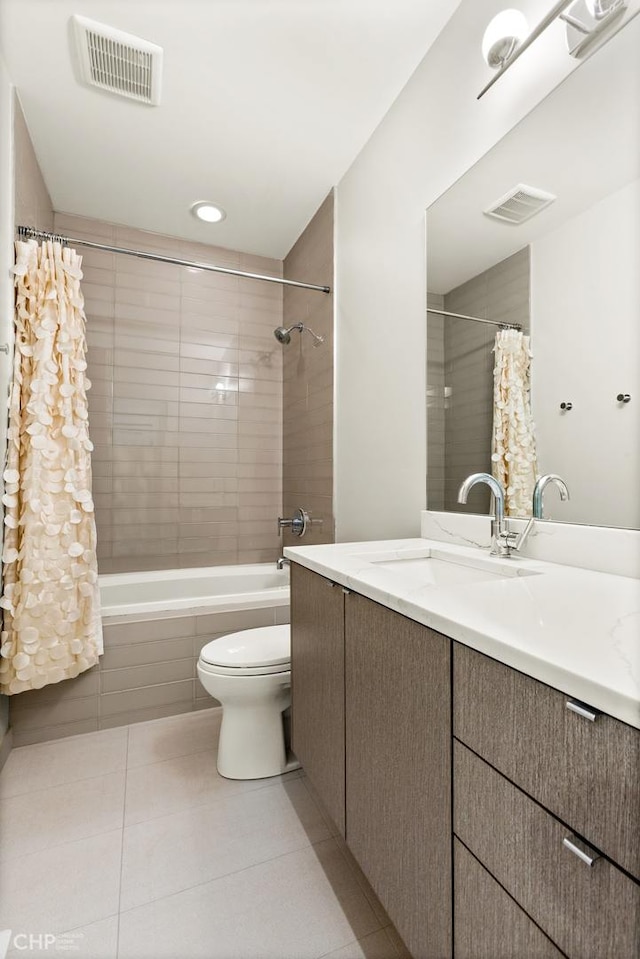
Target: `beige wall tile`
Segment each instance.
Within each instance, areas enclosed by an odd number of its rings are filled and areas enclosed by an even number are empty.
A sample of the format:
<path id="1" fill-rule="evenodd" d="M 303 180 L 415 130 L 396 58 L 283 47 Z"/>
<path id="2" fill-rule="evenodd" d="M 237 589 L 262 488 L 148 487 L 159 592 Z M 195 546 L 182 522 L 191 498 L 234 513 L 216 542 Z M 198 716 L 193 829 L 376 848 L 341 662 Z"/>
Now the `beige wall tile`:
<path id="1" fill-rule="evenodd" d="M 97 717 L 89 720 L 84 720 L 58 725 L 52 725 L 48 723 L 42 727 L 25 729 L 21 725 L 13 727 L 13 746 L 16 747 L 48 742 L 54 740 L 91 732 L 97 731 L 98 727 Z"/>
<path id="2" fill-rule="evenodd" d="M 54 703 L 97 695 L 99 691 L 99 678 L 98 671 L 95 667 L 72 679 L 68 679 L 61 682 L 48 685 L 38 690 L 30 690 L 22 693 L 18 696 L 11 699 L 13 713 L 18 715 L 21 711 L 50 702 Z"/>
<path id="3" fill-rule="evenodd" d="M 103 669 L 100 674 L 101 690 L 102 694 L 153 686 L 185 680 L 194 678 L 194 662 L 191 656 L 187 659 L 177 659 L 163 662 L 113 669 Z"/>
<path id="4" fill-rule="evenodd" d="M 97 719 L 98 713 L 98 695 L 88 697 L 67 699 L 56 701 L 48 701 L 32 706 L 21 706 L 17 700 L 11 703 L 10 716 L 10 721 L 14 730 L 22 730 L 42 728 L 51 725 L 58 725 L 86 720 Z"/>
<path id="5" fill-rule="evenodd" d="M 128 646 L 110 645 L 105 648 L 105 652 L 101 660 L 101 670 L 123 669 L 190 658 L 193 654 L 193 640 L 191 636 L 173 639 L 156 642 L 135 643 Z"/>
<path id="6" fill-rule="evenodd" d="M 275 624 L 275 607 L 208 614 L 196 617 L 196 635 L 210 635 L 226 633 Z"/>
<path id="7" fill-rule="evenodd" d="M 114 646 L 128 646 L 141 643 L 154 642 L 170 639 L 178 639 L 193 635 L 196 631 L 196 618 L 192 616 L 180 616 L 172 618 L 137 621 L 112 625 L 104 624 L 104 637 L 105 649 Z"/>
<path id="8" fill-rule="evenodd" d="M 191 702 L 185 701 L 166 705 L 146 707 L 141 709 L 136 709 L 101 717 L 99 723 L 99 728 L 102 730 L 130 724 L 148 721 L 191 712 L 193 707 Z"/>
<path id="9" fill-rule="evenodd" d="M 100 698 L 100 716 L 101 722 L 105 718 L 124 712 L 156 706 L 166 706 L 184 702 L 192 703 L 193 697 L 194 681 L 190 679 L 178 682 L 172 682 L 130 690 L 103 694 Z"/>

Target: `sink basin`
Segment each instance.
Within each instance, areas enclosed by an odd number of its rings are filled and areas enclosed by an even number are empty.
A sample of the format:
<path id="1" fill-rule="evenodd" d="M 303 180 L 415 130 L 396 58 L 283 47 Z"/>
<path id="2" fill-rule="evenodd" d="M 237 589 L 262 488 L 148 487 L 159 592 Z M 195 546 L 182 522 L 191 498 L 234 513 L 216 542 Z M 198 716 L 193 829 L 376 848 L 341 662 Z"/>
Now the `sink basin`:
<path id="1" fill-rule="evenodd" d="M 495 581 L 530 575 L 536 575 L 534 571 L 523 569 L 514 561 L 485 557 L 465 557 L 435 548 L 424 548 L 382 553 L 361 554 L 357 558 L 379 569 L 389 570 L 402 576 L 405 580 L 424 586 L 440 586 L 461 585 Z"/>

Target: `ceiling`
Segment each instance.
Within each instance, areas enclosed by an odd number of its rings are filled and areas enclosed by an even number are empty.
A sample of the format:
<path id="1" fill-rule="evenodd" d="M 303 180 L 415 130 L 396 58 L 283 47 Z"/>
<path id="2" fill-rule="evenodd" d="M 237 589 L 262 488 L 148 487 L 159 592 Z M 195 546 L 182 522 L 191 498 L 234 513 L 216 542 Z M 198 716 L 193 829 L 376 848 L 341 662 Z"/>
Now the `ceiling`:
<path id="1" fill-rule="evenodd" d="M 640 116 L 638 112 L 638 91 L 640 87 L 640 16 L 635 17 L 601 49 L 572 72 L 550 95 L 429 208 L 427 216 L 427 280 L 430 293 L 446 293 L 554 229 L 640 176 Z M 483 211 L 519 183 L 540 188 L 557 196 L 557 200 L 540 213 L 518 226 L 486 218 Z"/>
<path id="2" fill-rule="evenodd" d="M 3 55 L 21 100 L 36 151 L 55 209 L 283 259 L 332 186 L 341 179 L 461 0 L 101 0 L 0 0 L 0 35 Z M 164 50 L 162 105 L 150 107 L 78 84 L 71 57 L 69 19 L 75 12 L 159 44 Z M 188 212 L 192 202 L 209 199 L 226 209 L 227 219 L 216 225 L 199 224 Z"/>

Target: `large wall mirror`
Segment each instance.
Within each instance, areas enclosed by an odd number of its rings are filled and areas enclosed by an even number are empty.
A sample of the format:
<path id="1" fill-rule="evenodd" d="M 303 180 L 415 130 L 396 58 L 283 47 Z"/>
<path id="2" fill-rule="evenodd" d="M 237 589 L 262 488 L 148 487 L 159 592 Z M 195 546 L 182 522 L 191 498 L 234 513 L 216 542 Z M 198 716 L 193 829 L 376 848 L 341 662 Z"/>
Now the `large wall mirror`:
<path id="1" fill-rule="evenodd" d="M 531 402 L 535 431 L 538 474 L 559 473 L 569 486 L 571 500 L 563 502 L 551 486 L 545 496 L 545 518 L 563 522 L 640 528 L 640 118 L 638 114 L 640 16 L 575 71 L 562 84 L 427 210 L 427 266 L 428 310 L 427 327 L 428 509 L 489 513 L 487 487 L 475 487 L 465 508 L 457 503 L 458 486 L 470 472 L 491 471 L 494 343 L 500 324 L 517 324 L 531 339 Z M 519 224 L 490 217 L 484 212 L 519 184 L 556 196 L 554 201 Z M 487 324 L 444 315 L 454 313 L 495 321 Z"/>

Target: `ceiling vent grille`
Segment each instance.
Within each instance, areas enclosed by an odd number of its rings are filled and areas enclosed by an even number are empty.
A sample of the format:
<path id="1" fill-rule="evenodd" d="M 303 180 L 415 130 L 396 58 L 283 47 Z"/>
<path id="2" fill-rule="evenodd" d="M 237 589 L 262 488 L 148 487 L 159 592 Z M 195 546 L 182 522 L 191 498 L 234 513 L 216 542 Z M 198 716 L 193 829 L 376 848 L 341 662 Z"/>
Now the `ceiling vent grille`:
<path id="1" fill-rule="evenodd" d="M 79 15 L 73 15 L 73 22 L 81 80 L 88 84 L 127 98 L 152 105 L 158 105 L 160 101 L 162 56 L 163 52 L 161 47 L 132 35 Z"/>
<path id="2" fill-rule="evenodd" d="M 539 189 L 522 184 L 518 184 L 506 194 L 483 211 L 485 215 L 514 224 L 521 224 L 541 211 L 557 199 L 555 195 Z"/>

